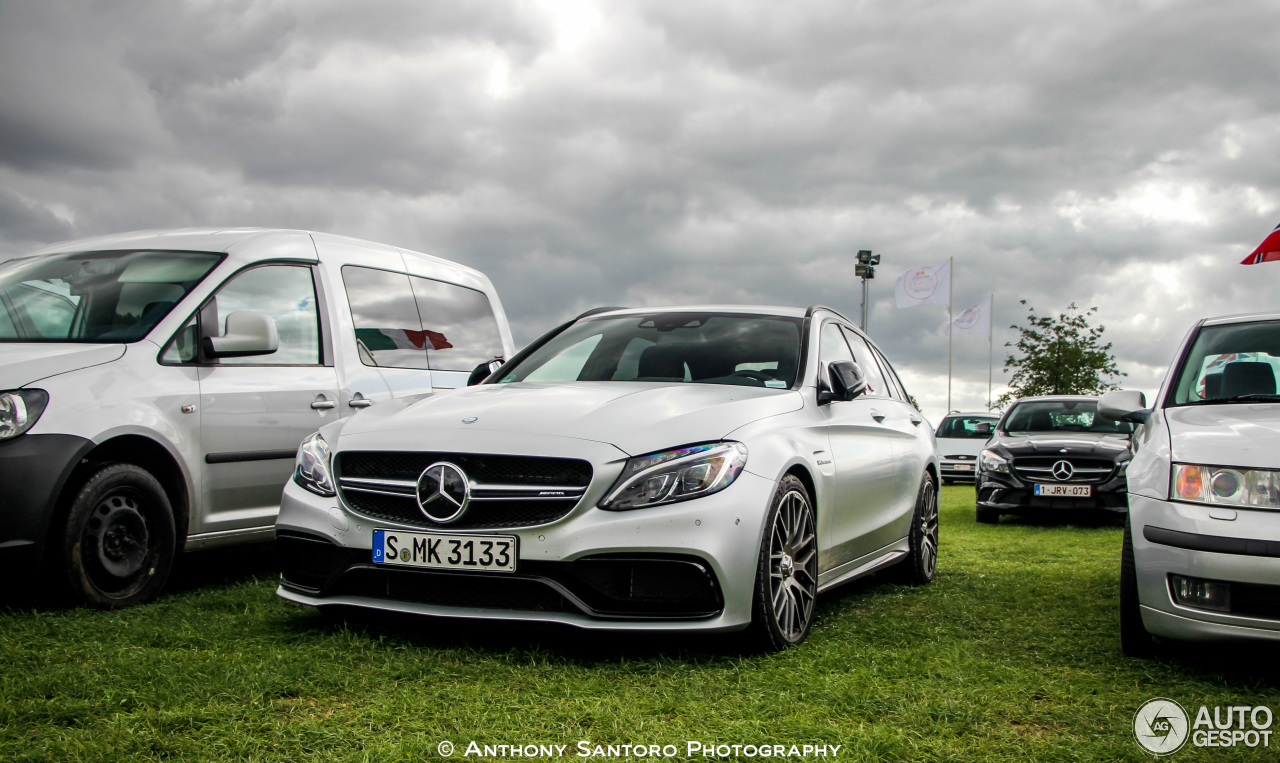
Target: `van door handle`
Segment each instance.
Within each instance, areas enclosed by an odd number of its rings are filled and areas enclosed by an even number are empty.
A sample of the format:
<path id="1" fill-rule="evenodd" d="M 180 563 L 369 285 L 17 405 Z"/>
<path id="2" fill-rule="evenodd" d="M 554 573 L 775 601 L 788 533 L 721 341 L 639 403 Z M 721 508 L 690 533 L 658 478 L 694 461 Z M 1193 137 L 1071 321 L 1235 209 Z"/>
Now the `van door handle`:
<path id="1" fill-rule="evenodd" d="M 326 410 L 336 408 L 336 402 L 321 398 L 312 402 L 310 406 L 312 409 L 321 410 Z"/>
<path id="2" fill-rule="evenodd" d="M 923 419 L 916 415 L 913 414 L 908 417 L 910 421 L 913 425 L 918 426 L 922 423 Z"/>
<path id="3" fill-rule="evenodd" d="M 882 423 L 886 416 L 885 414 L 876 409 L 871 409 L 870 412 L 871 417 L 878 423 Z"/>
<path id="4" fill-rule="evenodd" d="M 373 404 L 372 400 L 361 398 L 354 398 L 347 404 L 352 408 L 365 408 L 369 407 Z"/>

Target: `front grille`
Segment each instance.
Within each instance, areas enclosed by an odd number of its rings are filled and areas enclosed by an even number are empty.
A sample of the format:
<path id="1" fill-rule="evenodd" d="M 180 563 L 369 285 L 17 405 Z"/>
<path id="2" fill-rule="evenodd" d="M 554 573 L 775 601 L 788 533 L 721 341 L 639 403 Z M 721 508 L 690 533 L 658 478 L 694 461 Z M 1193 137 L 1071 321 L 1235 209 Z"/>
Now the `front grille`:
<path id="1" fill-rule="evenodd" d="M 538 580 L 507 575 L 488 575 L 396 569 L 380 569 L 360 568 L 349 571 L 329 593 L 443 606 L 520 611 L 578 612 L 579 610 L 555 589 Z"/>
<path id="2" fill-rule="evenodd" d="M 498 529 L 524 527 L 549 523 L 565 516 L 574 508 L 590 483 L 593 470 L 588 462 L 575 459 L 460 453 L 347 451 L 337 455 L 335 462 L 339 491 L 344 502 L 355 511 L 368 517 L 425 528 L 470 529 Z M 435 522 L 425 515 L 418 504 L 416 483 L 424 470 L 441 461 L 453 464 L 466 473 L 471 489 L 471 503 L 461 517 L 448 523 Z"/>
<path id="3" fill-rule="evenodd" d="M 1106 459 L 1086 458 L 1067 456 L 1033 456 L 1016 458 L 1012 461 L 1012 467 L 1016 475 L 1024 481 L 1041 483 L 1098 484 L 1106 482 L 1115 470 L 1115 463 Z M 1072 475 L 1066 480 L 1059 480 L 1053 473 L 1054 465 L 1062 461 L 1069 463 L 1072 468 Z"/>

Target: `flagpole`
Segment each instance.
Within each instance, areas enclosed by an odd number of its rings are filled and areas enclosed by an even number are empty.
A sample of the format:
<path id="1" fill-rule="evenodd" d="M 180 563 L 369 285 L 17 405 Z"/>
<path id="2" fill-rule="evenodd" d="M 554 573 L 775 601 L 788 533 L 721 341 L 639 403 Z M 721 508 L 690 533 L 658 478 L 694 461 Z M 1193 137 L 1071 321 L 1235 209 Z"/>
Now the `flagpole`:
<path id="1" fill-rule="evenodd" d="M 988 411 L 992 410 L 992 394 L 993 360 L 994 320 L 994 296 L 992 293 L 989 297 L 988 329 L 989 339 L 989 372 L 988 395 Z"/>
<path id="2" fill-rule="evenodd" d="M 948 377 L 946 414 L 950 413 L 952 409 L 952 337 L 954 333 L 952 325 L 953 317 L 953 309 L 954 257 L 949 258 L 948 275 L 949 292 L 948 313 Z"/>

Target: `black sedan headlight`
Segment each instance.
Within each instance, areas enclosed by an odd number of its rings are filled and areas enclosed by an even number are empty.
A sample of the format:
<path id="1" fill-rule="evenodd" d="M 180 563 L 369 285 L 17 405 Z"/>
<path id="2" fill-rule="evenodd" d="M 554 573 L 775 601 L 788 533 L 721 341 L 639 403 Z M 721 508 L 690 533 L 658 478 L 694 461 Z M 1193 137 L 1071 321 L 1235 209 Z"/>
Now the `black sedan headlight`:
<path id="1" fill-rule="evenodd" d="M 734 482 L 746 464 L 748 452 L 746 446 L 739 442 L 717 442 L 690 446 L 629 459 L 620 476 L 598 507 L 608 510 L 626 510 L 644 508 L 703 497 L 723 490 Z"/>

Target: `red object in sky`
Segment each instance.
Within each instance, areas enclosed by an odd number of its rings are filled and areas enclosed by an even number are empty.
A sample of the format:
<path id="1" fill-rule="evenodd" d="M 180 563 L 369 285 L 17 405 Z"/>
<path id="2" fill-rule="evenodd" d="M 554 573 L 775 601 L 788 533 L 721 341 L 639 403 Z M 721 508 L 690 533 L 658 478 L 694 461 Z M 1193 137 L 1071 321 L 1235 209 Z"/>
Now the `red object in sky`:
<path id="1" fill-rule="evenodd" d="M 1258 264 L 1265 262 L 1280 261 L 1280 225 L 1278 225 L 1250 255 L 1240 263 L 1246 265 Z"/>

